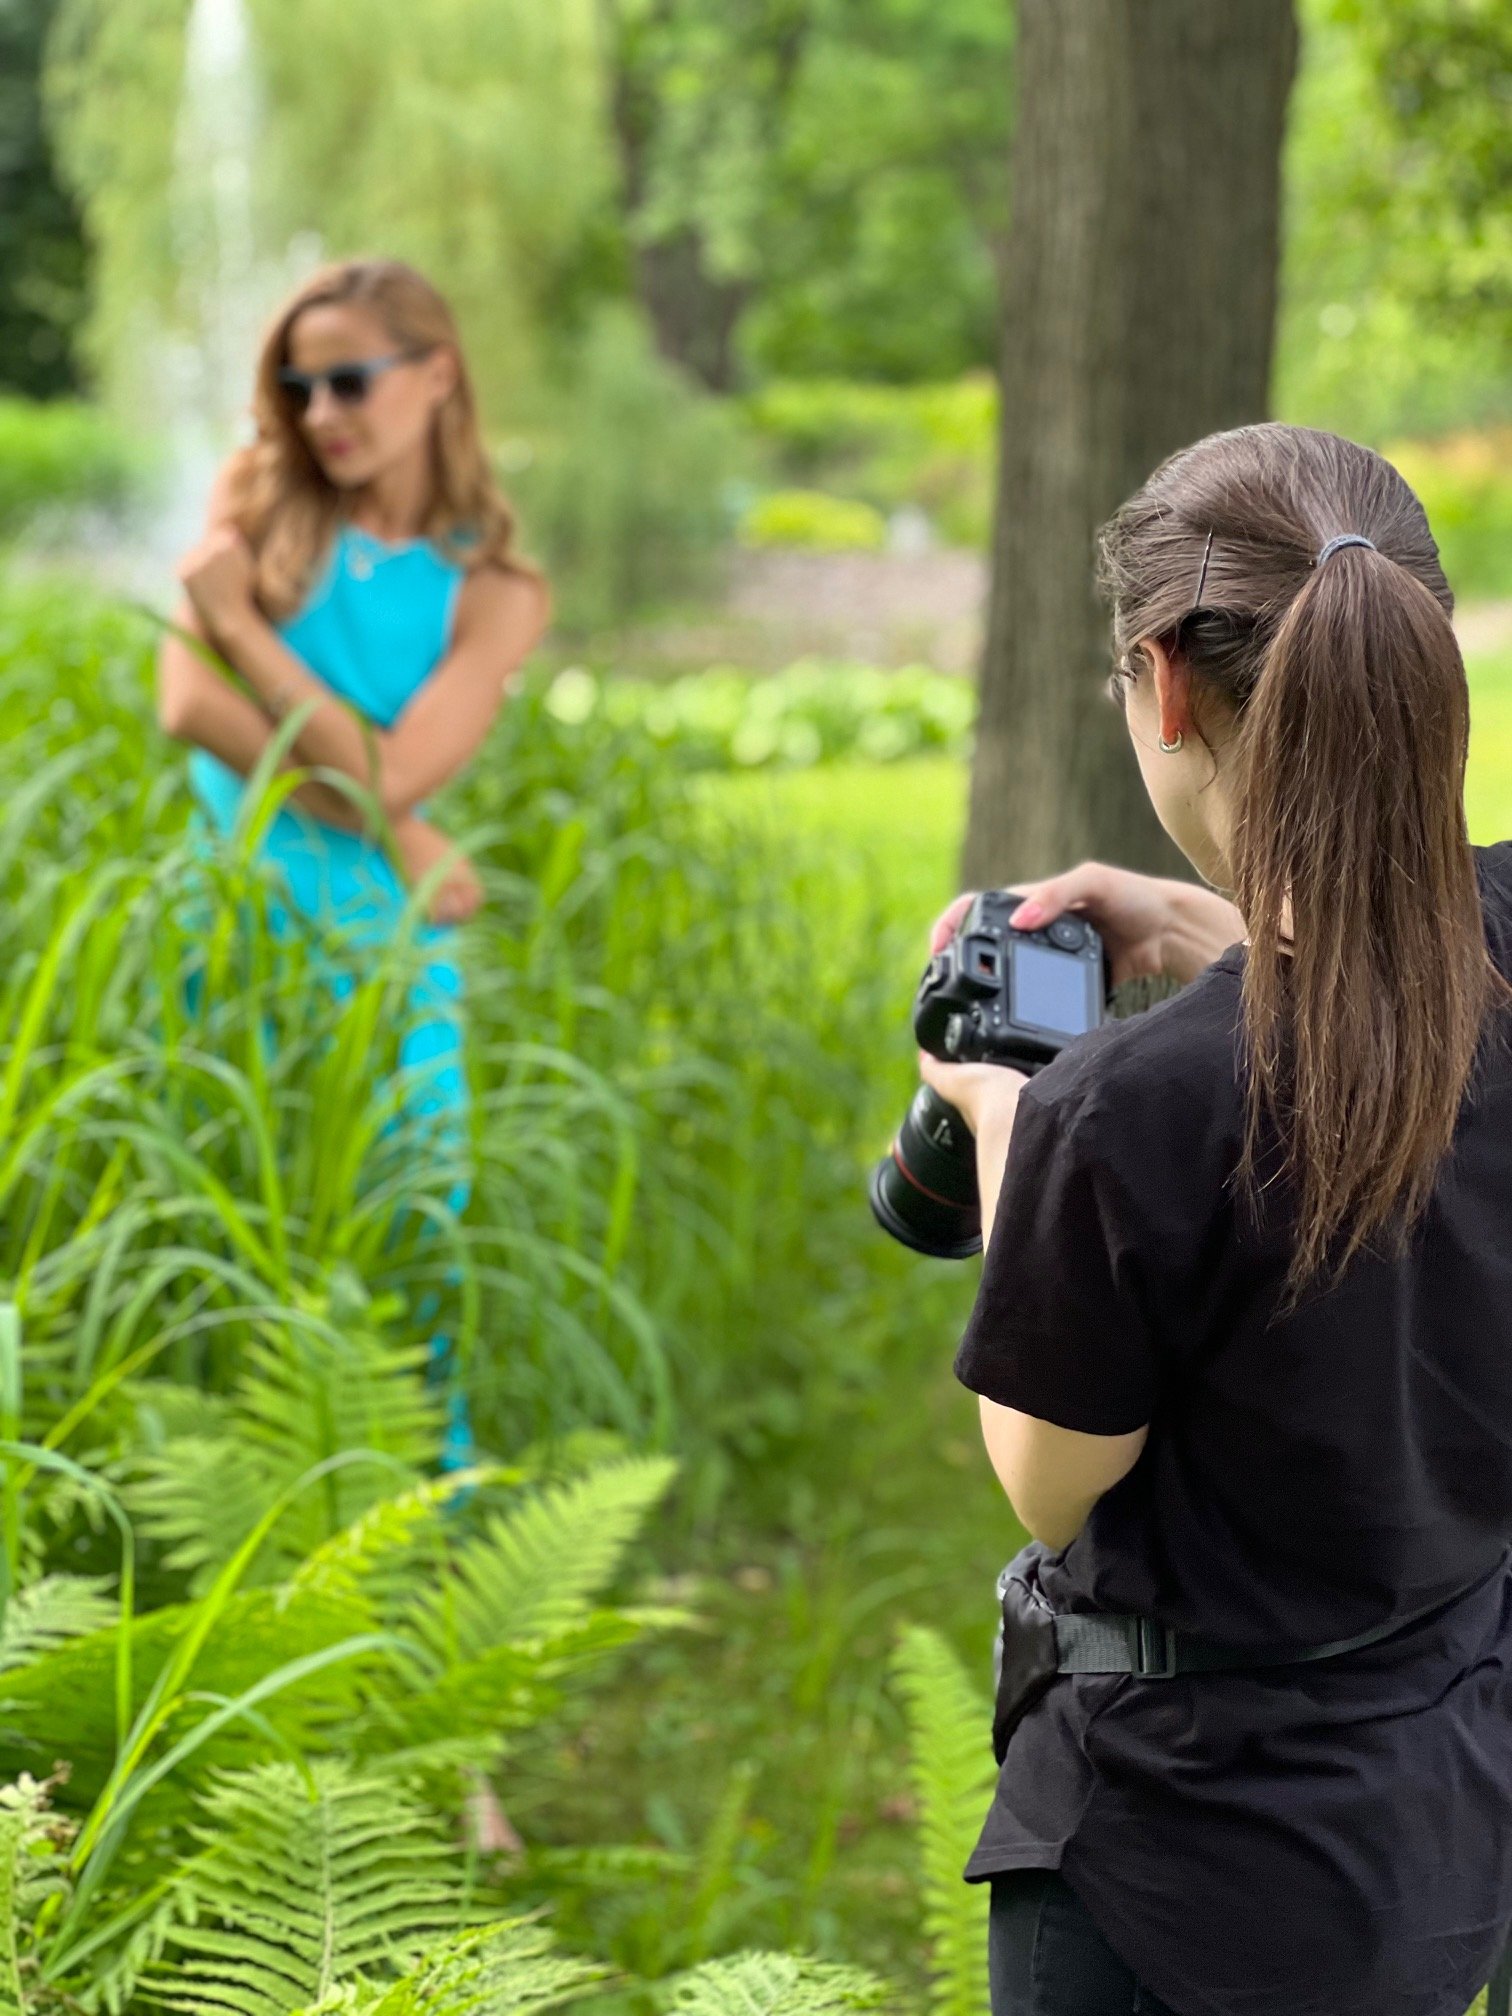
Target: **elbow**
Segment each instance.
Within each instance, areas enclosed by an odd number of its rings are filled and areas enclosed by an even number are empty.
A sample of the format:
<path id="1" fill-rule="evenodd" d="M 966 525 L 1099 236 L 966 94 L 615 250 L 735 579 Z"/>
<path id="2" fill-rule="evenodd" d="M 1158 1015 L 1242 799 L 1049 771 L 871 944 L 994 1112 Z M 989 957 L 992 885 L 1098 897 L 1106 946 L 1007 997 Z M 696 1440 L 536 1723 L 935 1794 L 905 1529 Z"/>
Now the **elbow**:
<path id="1" fill-rule="evenodd" d="M 380 779 L 376 795 L 386 818 L 391 824 L 396 824 L 412 815 L 420 802 L 422 794 L 400 782 L 394 782 L 385 774 Z"/>
<path id="2" fill-rule="evenodd" d="M 194 713 L 191 694 L 184 683 L 166 674 L 160 674 L 157 687 L 156 716 L 159 729 L 172 740 L 187 743 L 194 740 Z"/>
<path id="3" fill-rule="evenodd" d="M 397 760 L 393 751 L 380 754 L 376 775 L 371 786 L 385 816 L 393 825 L 413 814 L 426 795 L 427 786 L 425 780 L 417 775 L 401 760 Z"/>
<path id="4" fill-rule="evenodd" d="M 1016 1518 L 1029 1536 L 1056 1552 L 1070 1545 L 1082 1530 L 1096 1501 L 1095 1497 L 1082 1497 L 1073 1502 L 1050 1491 L 1037 1492 L 1016 1478 L 1012 1483 L 999 1476 Z"/>
<path id="5" fill-rule="evenodd" d="M 1020 1522 L 1029 1536 L 1054 1552 L 1061 1552 L 1076 1539 L 1086 1523 L 1085 1514 L 1073 1521 L 1066 1519 L 1057 1520 L 1047 1516 L 1019 1513 L 1014 1507 Z"/>

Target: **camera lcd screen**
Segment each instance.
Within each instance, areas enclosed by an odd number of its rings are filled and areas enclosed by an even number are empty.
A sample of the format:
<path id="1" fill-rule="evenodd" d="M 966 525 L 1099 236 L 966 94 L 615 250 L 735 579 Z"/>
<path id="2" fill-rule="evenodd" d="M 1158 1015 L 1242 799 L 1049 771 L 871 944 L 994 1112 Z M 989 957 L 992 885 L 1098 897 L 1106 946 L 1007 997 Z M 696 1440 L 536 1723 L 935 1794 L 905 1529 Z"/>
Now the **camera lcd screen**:
<path id="1" fill-rule="evenodd" d="M 1086 962 L 1039 944 L 1020 941 L 1012 947 L 1012 1017 L 1014 1022 L 1070 1035 L 1084 1033 L 1090 1026 Z"/>

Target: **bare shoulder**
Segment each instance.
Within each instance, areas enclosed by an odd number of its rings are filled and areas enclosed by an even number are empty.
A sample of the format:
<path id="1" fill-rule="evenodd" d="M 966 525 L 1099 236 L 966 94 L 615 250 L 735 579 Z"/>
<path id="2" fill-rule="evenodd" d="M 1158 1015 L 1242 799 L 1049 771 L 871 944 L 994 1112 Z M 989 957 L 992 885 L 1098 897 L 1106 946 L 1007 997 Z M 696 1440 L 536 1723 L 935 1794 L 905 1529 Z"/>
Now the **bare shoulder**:
<path id="1" fill-rule="evenodd" d="M 532 649 L 547 627 L 551 612 L 550 594 L 542 577 L 526 571 L 482 564 L 468 573 L 461 586 L 457 607 L 457 628 L 474 634 L 484 630 L 496 635 L 505 633 L 523 650 Z"/>

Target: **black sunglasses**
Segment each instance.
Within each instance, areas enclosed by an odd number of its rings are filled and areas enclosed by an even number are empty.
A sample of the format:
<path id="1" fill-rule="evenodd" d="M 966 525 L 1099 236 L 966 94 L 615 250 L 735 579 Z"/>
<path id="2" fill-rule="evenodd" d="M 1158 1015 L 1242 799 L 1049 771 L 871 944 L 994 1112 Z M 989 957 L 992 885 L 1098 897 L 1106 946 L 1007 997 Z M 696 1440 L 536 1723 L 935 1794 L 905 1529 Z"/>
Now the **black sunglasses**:
<path id="1" fill-rule="evenodd" d="M 335 400 L 346 407 L 360 405 L 367 397 L 373 380 L 398 365 L 418 359 L 430 353 L 423 349 L 338 364 L 324 371 L 305 373 L 289 367 L 281 368 L 276 376 L 297 415 L 306 412 L 319 385 L 326 384 Z"/>

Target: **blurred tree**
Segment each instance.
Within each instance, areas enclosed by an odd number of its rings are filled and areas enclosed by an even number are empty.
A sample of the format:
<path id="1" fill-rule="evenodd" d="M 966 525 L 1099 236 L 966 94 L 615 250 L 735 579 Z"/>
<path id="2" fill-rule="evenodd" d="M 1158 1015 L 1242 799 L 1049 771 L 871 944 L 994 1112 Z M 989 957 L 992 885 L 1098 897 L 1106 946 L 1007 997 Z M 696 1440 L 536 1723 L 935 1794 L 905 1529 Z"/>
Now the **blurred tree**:
<path id="1" fill-rule="evenodd" d="M 270 165 L 277 173 L 278 211 L 289 227 L 317 231 L 332 254 L 377 250 L 411 260 L 448 293 L 466 331 L 486 410 L 496 424 L 521 418 L 556 340 L 542 309 L 598 208 L 608 204 L 611 163 L 604 135 L 593 0 L 424 0 L 423 10 L 406 0 L 254 0 L 272 113 Z"/>
<path id="2" fill-rule="evenodd" d="M 1277 290 L 1280 150 L 1297 38 L 1289 0 L 1058 0 L 1020 0 L 1012 211 L 1003 340 L 1000 461 L 991 594 L 964 870 L 967 886 L 1050 873 L 1090 854 L 1158 872 L 1191 874 L 1150 809 L 1120 715 L 1106 700 L 1107 626 L 1092 585 L 1094 529 L 1171 451 L 1209 432 L 1265 416 Z"/>
<path id="3" fill-rule="evenodd" d="M 1457 321 L 1489 311 L 1512 334 L 1512 7 L 1504 0 L 1393 0 L 1388 8 L 1362 0 L 1333 0 L 1333 12 L 1356 35 L 1370 67 L 1392 147 L 1387 158 L 1362 162 L 1361 194 L 1399 241 L 1402 276 L 1423 312 Z"/>
<path id="4" fill-rule="evenodd" d="M 407 0 L 248 0 L 264 134 L 252 171 L 260 249 L 276 260 L 295 233 L 314 233 L 330 256 L 379 251 L 413 260 L 450 295 L 463 323 L 487 411 L 496 423 L 516 417 L 529 398 L 546 339 L 539 306 L 609 188 L 592 0 L 426 0 L 422 23 Z M 94 340 L 119 398 L 132 398 L 131 365 L 160 321 L 196 332 L 182 286 L 183 192 L 174 192 L 181 157 L 186 0 L 61 0 L 49 80 L 66 164 L 101 250 Z"/>
<path id="5" fill-rule="evenodd" d="M 666 355 L 718 390 L 735 382 L 743 355 L 765 369 L 903 378 L 944 376 L 990 358 L 1006 216 L 1007 65 L 1012 39 L 1011 0 L 600 0 L 614 134 L 633 280 Z"/>
<path id="6" fill-rule="evenodd" d="M 87 274 L 86 251 L 79 212 L 55 174 L 51 145 L 42 117 L 40 78 L 44 45 L 55 0 L 0 0 L 0 387 L 43 399 L 79 388 L 71 337 L 83 314 Z"/>
<path id="7" fill-rule="evenodd" d="M 1401 437 L 1495 424 L 1512 417 L 1512 329 L 1505 292 L 1433 294 L 1423 283 L 1458 233 L 1441 240 L 1427 224 L 1405 168 L 1403 135 L 1382 86 L 1377 29 L 1401 19 L 1396 13 L 1355 21 L 1353 0 L 1302 0 L 1302 62 L 1289 109 L 1284 175 L 1285 246 L 1274 394 L 1276 411 L 1288 419 L 1328 427 L 1379 445 Z M 1453 110 L 1421 129 L 1413 145 L 1419 174 L 1440 185 L 1455 173 Z M 1477 203 L 1483 236 L 1505 229 L 1510 207 L 1503 196 L 1499 215 Z M 1492 82 L 1484 106 L 1506 97 L 1508 85 Z M 1512 271 L 1512 255 L 1503 254 L 1502 274 Z"/>

